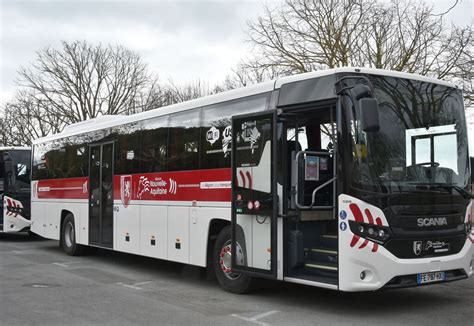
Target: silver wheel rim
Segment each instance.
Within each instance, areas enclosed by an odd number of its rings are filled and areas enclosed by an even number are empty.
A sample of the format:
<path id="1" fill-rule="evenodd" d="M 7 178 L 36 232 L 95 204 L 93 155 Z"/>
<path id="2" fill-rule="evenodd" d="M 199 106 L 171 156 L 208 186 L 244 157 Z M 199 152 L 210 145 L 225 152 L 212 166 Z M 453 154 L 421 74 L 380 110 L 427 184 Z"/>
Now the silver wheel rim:
<path id="1" fill-rule="evenodd" d="M 236 280 L 242 275 L 239 273 L 232 272 L 231 265 L 232 258 L 231 247 L 231 240 L 227 240 L 221 249 L 219 256 L 219 261 L 220 267 L 222 271 L 227 278 L 231 280 Z M 243 251 L 239 243 L 236 243 L 236 253 L 237 255 L 236 260 L 238 265 L 244 265 L 244 256 Z"/>
<path id="2" fill-rule="evenodd" d="M 72 247 L 75 241 L 75 233 L 74 228 L 71 222 L 68 222 L 65 227 L 65 241 L 67 248 Z"/>

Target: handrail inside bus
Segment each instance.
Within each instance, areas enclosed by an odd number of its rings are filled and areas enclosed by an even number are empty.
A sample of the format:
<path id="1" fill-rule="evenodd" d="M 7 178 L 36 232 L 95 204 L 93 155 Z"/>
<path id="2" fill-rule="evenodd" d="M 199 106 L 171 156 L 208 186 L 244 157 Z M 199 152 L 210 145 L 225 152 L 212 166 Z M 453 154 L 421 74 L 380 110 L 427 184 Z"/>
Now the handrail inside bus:
<path id="1" fill-rule="evenodd" d="M 300 205 L 299 200 L 298 184 L 299 176 L 299 162 L 300 156 L 305 155 L 320 155 L 329 156 L 333 155 L 333 153 L 318 151 L 299 151 L 296 155 L 295 159 L 296 163 L 295 179 L 296 197 L 295 203 L 298 209 L 329 209 L 335 206 L 314 206 L 315 202 L 315 196 L 318 191 L 330 184 L 335 182 L 337 179 L 334 169 L 333 172 L 333 177 L 324 183 L 313 190 L 312 195 L 312 201 L 310 206 Z"/>

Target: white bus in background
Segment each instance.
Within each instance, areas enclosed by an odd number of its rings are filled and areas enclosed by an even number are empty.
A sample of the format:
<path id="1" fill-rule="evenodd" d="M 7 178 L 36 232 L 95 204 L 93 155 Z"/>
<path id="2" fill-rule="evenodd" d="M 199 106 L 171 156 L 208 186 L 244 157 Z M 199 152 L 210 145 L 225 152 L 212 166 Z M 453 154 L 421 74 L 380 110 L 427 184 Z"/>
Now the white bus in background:
<path id="1" fill-rule="evenodd" d="M 0 147 L 0 193 L 1 197 L 0 204 L 0 232 L 8 233 L 23 232 L 29 232 L 31 223 L 30 218 L 30 200 L 31 150 L 27 147 Z"/>
<path id="2" fill-rule="evenodd" d="M 32 208 L 32 230 L 46 238 L 59 240 L 66 253 L 76 256 L 88 246 L 98 247 L 204 267 L 212 263 L 219 282 L 227 291 L 245 293 L 261 277 L 344 291 L 369 291 L 385 288 L 416 286 L 458 280 L 471 276 L 473 260 L 470 208 L 470 172 L 465 115 L 461 91 L 452 84 L 420 76 L 390 71 L 359 68 L 340 68 L 292 76 L 130 116 L 103 117 L 69 126 L 61 133 L 33 141 Z"/>

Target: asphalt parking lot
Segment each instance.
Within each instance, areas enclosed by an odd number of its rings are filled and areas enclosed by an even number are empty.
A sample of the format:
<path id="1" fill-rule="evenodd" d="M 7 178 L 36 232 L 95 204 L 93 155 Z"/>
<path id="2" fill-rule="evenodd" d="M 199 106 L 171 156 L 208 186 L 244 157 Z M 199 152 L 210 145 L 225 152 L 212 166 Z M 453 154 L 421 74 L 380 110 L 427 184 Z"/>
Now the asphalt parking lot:
<path id="1" fill-rule="evenodd" d="M 0 234 L 0 325 L 147 325 L 151 324 L 192 325 L 406 325 L 474 325 L 474 279 L 434 286 L 369 293 L 341 293 L 286 283 L 266 281 L 258 291 L 247 295 L 236 295 L 224 292 L 212 278 L 206 277 L 206 273 L 197 268 L 131 255 L 101 250 L 93 255 L 77 257 L 66 256 L 58 247 L 58 242 L 31 238 L 26 235 L 16 235 Z"/>

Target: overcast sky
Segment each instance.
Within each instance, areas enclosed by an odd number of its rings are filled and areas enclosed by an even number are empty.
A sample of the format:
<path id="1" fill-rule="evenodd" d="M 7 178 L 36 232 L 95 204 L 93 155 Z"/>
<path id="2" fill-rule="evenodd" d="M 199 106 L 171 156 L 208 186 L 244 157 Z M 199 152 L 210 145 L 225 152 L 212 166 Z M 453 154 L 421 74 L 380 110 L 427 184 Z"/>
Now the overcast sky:
<path id="1" fill-rule="evenodd" d="M 247 1 L 225 0 L 177 0 L 173 1 L 133 0 L 0 0 L 0 106 L 11 98 L 16 88 L 17 69 L 21 66 L 27 66 L 35 59 L 35 51 L 48 46 L 58 47 L 61 41 L 85 40 L 92 43 L 121 44 L 139 53 L 152 72 L 158 74 L 162 80 L 172 79 L 179 83 L 200 79 L 209 82 L 211 86 L 222 81 L 232 68 L 251 51 L 250 46 L 244 42 L 247 21 L 263 13 L 264 2 L 276 7 L 283 0 L 261 0 Z M 459 24 L 468 24 L 474 17 L 473 0 L 459 0 L 458 6 L 448 14 L 448 19 Z M 442 12 L 451 7 L 455 0 L 428 0 L 434 5 L 437 12 Z M 474 115 L 471 116 L 471 135 L 474 135 Z M 469 140 L 474 146 L 474 136 Z"/>
<path id="2" fill-rule="evenodd" d="M 139 53 L 152 72 L 156 73 L 164 80 L 171 78 L 178 82 L 182 82 L 200 79 L 213 83 L 221 81 L 247 52 L 248 48 L 244 42 L 244 32 L 247 20 L 262 12 L 262 1 L 85 1 L 61 0 L 45 1 L 0 0 L 1 73 L 0 102 L 7 101 L 15 89 L 16 72 L 19 66 L 26 65 L 35 58 L 35 51 L 50 45 L 54 47 L 59 46 L 61 40 L 86 40 L 93 43 L 114 44 L 121 44 Z"/>
<path id="3" fill-rule="evenodd" d="M 122 1 L 104 0 L 100 1 L 80 0 L 0 0 L 0 104 L 8 101 L 15 91 L 16 72 L 20 66 L 27 66 L 35 57 L 35 51 L 48 46 L 58 47 L 61 40 L 86 40 L 93 43 L 120 44 L 138 52 L 149 66 L 151 71 L 158 74 L 163 81 L 170 78 L 178 82 L 182 82 L 200 79 L 208 81 L 212 84 L 222 81 L 230 71 L 250 50 L 249 45 L 244 42 L 244 34 L 247 20 L 254 18 L 263 11 L 263 4 L 277 5 L 282 0 L 234 1 L 230 0 L 162 1 Z M 450 13 L 450 19 L 467 23 L 472 17 L 472 0 L 460 0 L 459 6 Z M 451 6 L 455 0 L 431 0 L 439 11 L 445 10 Z"/>

